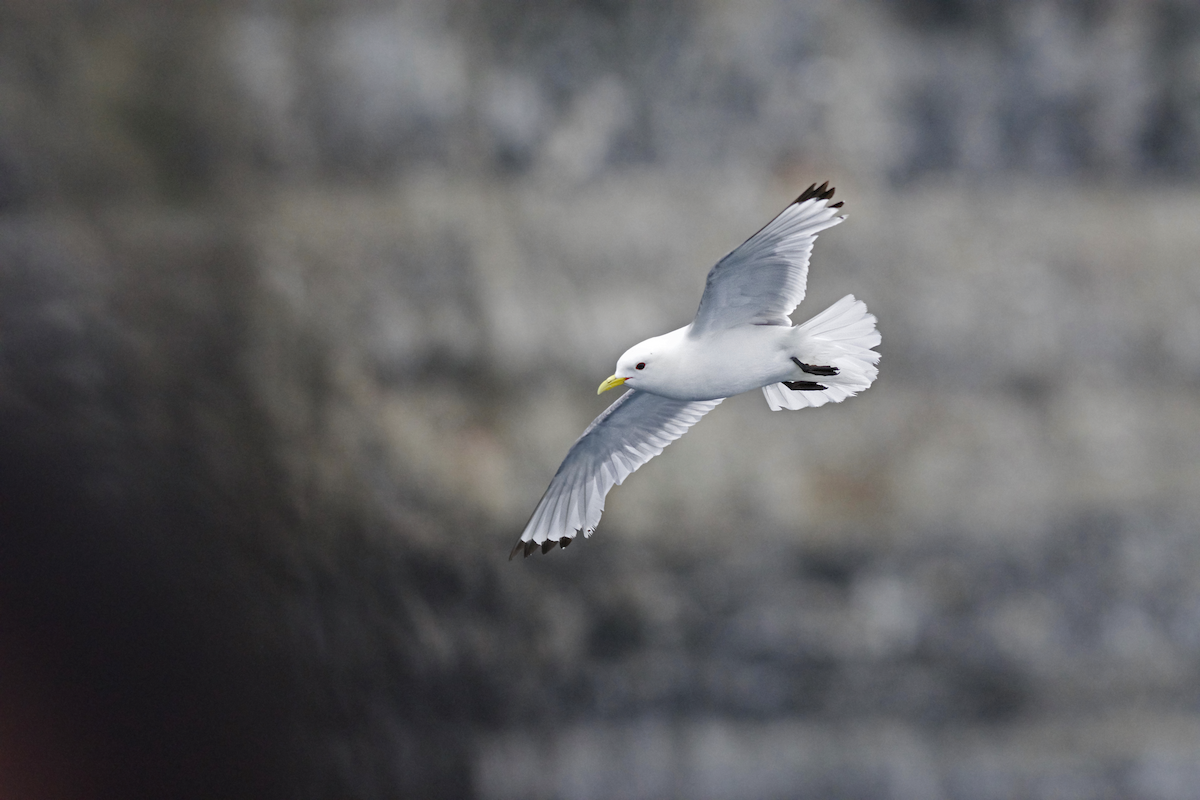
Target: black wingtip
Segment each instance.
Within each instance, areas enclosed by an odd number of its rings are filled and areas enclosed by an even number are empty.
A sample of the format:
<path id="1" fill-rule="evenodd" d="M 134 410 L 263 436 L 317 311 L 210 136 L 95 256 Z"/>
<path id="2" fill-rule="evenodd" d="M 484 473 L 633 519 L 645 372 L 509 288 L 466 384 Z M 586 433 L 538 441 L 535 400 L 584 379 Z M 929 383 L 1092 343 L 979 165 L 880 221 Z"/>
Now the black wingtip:
<path id="1" fill-rule="evenodd" d="M 819 186 L 813 184 L 807 189 L 796 199 L 795 203 L 801 203 L 811 199 L 828 200 L 834 196 L 835 188 L 829 187 L 828 180 Z M 842 203 L 839 202 L 835 207 L 841 207 Z"/>
<path id="2" fill-rule="evenodd" d="M 539 545 L 537 542 L 519 540 L 514 546 L 510 552 L 508 559 L 510 561 L 514 559 L 518 553 L 522 553 L 525 558 L 540 549 L 542 554 L 546 554 L 556 546 L 566 549 L 574 540 L 572 538 L 564 536 L 557 540 L 548 539 Z"/>

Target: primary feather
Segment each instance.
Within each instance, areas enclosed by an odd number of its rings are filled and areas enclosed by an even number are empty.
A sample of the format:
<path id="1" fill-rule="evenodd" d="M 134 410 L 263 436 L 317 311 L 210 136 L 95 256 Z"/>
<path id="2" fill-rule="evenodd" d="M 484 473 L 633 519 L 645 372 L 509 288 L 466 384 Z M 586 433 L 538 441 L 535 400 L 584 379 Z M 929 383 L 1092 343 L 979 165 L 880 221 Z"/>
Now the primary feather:
<path id="1" fill-rule="evenodd" d="M 718 262 L 708 273 L 705 290 L 690 332 L 695 336 L 702 336 L 714 330 L 744 324 L 792 325 L 789 316 L 804 298 L 811 251 L 818 233 L 845 220 L 835 212 L 842 204 L 828 205 L 835 191 L 824 185 L 809 189 L 757 233 Z"/>
<path id="2" fill-rule="evenodd" d="M 622 396 L 592 422 L 568 452 L 529 521 L 523 535 L 510 554 L 510 559 L 524 548 L 526 556 L 540 545 L 545 553 L 556 545 L 567 546 L 579 531 L 590 537 L 600 519 L 608 491 L 682 435 L 704 415 L 722 401 L 679 401 L 632 389 Z"/>

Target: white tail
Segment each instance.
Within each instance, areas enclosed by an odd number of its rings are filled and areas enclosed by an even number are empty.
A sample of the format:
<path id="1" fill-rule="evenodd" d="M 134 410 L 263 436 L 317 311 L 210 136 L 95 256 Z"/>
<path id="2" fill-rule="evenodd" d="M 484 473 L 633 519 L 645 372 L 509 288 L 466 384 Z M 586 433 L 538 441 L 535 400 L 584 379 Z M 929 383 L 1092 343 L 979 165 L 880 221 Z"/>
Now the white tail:
<path id="1" fill-rule="evenodd" d="M 877 376 L 880 354 L 871 349 L 881 342 L 874 315 L 869 313 L 864 303 L 855 299 L 853 295 L 847 295 L 819 314 L 796 328 L 797 349 L 805 363 L 833 366 L 839 370 L 837 375 L 811 378 L 827 388 L 823 390 L 792 390 L 780 382 L 761 387 L 771 410 L 796 409 L 821 406 L 829 402 L 839 402 L 869 387 Z"/>

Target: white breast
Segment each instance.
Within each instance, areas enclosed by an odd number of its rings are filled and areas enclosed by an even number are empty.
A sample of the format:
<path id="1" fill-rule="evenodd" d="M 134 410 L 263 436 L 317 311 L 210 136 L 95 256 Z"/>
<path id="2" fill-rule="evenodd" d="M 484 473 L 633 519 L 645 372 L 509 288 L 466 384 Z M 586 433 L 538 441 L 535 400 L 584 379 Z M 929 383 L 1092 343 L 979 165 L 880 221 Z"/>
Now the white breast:
<path id="1" fill-rule="evenodd" d="M 646 385 L 646 389 L 660 395 L 682 400 L 707 400 L 728 397 L 788 378 L 796 370 L 788 355 L 792 328 L 772 325 L 742 325 L 698 337 L 681 335 L 671 342 L 671 368 L 658 370 L 654 385 Z"/>

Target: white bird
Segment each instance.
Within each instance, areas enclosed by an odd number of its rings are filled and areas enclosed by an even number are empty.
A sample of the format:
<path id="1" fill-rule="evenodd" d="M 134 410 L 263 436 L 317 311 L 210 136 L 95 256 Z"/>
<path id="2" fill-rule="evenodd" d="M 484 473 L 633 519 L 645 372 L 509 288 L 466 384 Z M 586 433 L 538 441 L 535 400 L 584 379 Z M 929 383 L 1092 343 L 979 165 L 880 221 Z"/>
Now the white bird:
<path id="1" fill-rule="evenodd" d="M 835 191 L 826 184 L 810 187 L 761 230 L 723 258 L 710 270 L 696 316 L 689 325 L 634 345 L 618 359 L 615 373 L 599 386 L 598 394 L 623 384 L 631 389 L 598 416 L 569 450 L 508 558 L 570 544 L 581 530 L 586 538 L 596 530 L 608 491 L 682 435 L 726 397 L 761 387 L 771 410 L 794 409 L 839 402 L 869 387 L 876 377 L 879 354 L 871 349 L 881 343 L 874 316 L 850 294 L 805 323 L 794 327 L 789 316 L 804 297 L 810 254 L 817 234 L 845 220 L 835 212 L 844 204 L 830 202 Z"/>

